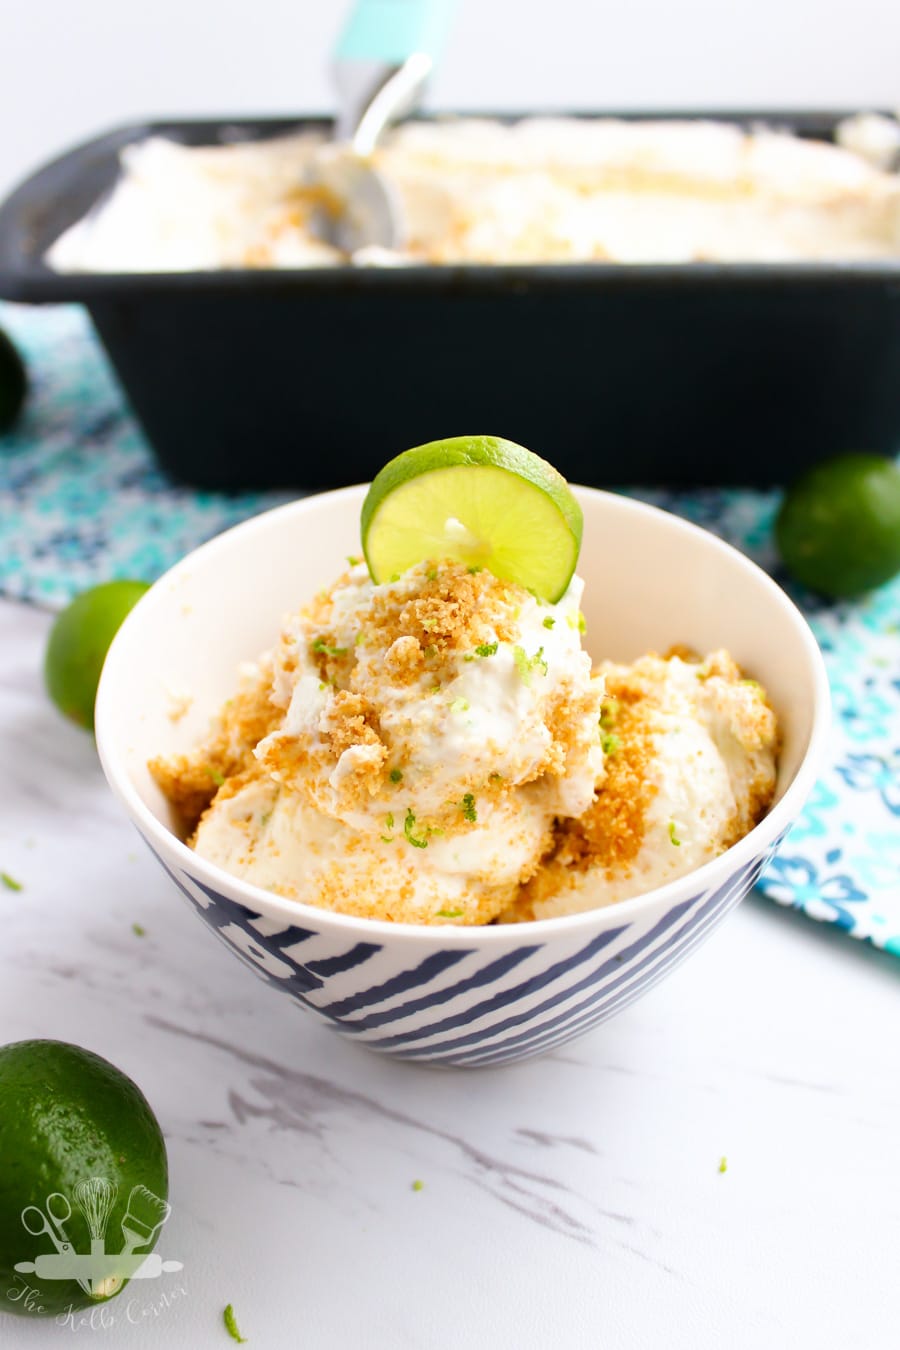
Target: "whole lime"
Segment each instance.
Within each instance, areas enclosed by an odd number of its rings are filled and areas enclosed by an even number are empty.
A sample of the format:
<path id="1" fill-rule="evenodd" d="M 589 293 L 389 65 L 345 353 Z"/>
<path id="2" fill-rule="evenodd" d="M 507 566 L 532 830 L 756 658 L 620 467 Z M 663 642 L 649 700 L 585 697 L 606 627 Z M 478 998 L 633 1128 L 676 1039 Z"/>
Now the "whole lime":
<path id="1" fill-rule="evenodd" d="M 45 656 L 45 678 L 48 691 L 54 702 L 64 714 L 88 730 L 93 728 L 96 693 L 105 657 L 112 640 L 125 617 L 149 587 L 142 581 L 119 580 L 99 585 L 80 594 L 58 616 L 51 629 Z"/>
<path id="2" fill-rule="evenodd" d="M 157 1119 L 136 1084 L 106 1060 L 78 1046 L 52 1040 L 28 1040 L 0 1047 L 0 1310 L 26 1316 L 45 1316 L 94 1305 L 118 1294 L 127 1279 L 127 1266 L 91 1275 L 90 1262 L 67 1279 L 58 1261 L 103 1256 L 99 1243 L 107 1253 L 146 1255 L 155 1243 L 160 1226 L 168 1216 L 168 1174 L 165 1144 Z"/>
<path id="3" fill-rule="evenodd" d="M 832 458 L 810 469 L 787 492 L 775 523 L 775 539 L 785 565 L 798 582 L 830 598 L 855 597 L 890 580 L 900 569 L 900 465 L 880 455 L 855 453 Z"/>
<path id="4" fill-rule="evenodd" d="M 0 435 L 10 429 L 18 416 L 25 399 L 27 388 L 27 377 L 24 364 L 16 348 L 6 334 L 0 329 Z"/>

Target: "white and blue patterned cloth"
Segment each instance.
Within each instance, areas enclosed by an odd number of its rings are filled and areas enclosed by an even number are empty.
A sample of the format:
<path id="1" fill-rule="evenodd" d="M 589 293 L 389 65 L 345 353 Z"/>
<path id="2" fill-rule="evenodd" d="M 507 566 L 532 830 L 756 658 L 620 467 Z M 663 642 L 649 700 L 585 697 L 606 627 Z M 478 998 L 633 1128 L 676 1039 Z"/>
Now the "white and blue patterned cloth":
<path id="1" fill-rule="evenodd" d="M 82 311 L 76 307 L 35 309 L 0 304 L 0 323 L 24 352 L 32 383 L 31 396 L 15 432 L 0 439 L 0 593 L 55 609 L 84 587 L 118 576 L 153 579 L 187 551 L 228 526 L 297 493 L 220 494 L 173 485 L 155 465 Z M 831 759 L 806 808 L 759 884 L 768 897 L 900 955 L 900 578 L 854 604 L 826 605 L 780 575 L 770 536 L 778 493 L 735 489 L 686 491 L 638 489 L 634 494 L 684 516 L 726 538 L 772 572 L 805 610 L 825 655 L 836 710 Z"/>

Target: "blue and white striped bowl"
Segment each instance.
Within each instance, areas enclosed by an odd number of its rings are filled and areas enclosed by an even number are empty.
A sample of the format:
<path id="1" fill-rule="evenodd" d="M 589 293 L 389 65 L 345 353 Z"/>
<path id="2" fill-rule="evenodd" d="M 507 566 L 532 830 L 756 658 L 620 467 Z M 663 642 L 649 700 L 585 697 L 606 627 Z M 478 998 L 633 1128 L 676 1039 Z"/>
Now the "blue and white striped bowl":
<path id="1" fill-rule="evenodd" d="M 770 578 L 736 551 L 702 530 L 641 503 L 588 489 L 577 489 L 585 514 L 585 542 L 578 570 L 587 582 L 585 608 L 591 654 L 625 660 L 681 642 L 704 652 L 722 646 L 768 688 L 783 729 L 777 803 L 759 826 L 729 851 L 682 880 L 618 905 L 564 918 L 489 928 L 420 927 L 354 918 L 289 901 L 232 877 L 189 850 L 173 833 L 169 810 L 145 768 L 149 757 L 191 746 L 233 688 L 238 664 L 272 644 L 282 616 L 332 580 L 358 545 L 358 517 L 365 488 L 351 488 L 291 503 L 238 526 L 192 553 L 159 581 L 126 620 L 109 653 L 96 706 L 97 743 L 108 780 L 164 869 L 206 924 L 257 974 L 356 1043 L 409 1060 L 463 1066 L 495 1064 L 535 1055 L 583 1034 L 642 994 L 689 954 L 751 888 L 811 789 L 830 725 L 828 688 L 820 653 L 802 616 Z M 187 694 L 193 699 L 186 715 L 174 717 L 173 701 Z"/>

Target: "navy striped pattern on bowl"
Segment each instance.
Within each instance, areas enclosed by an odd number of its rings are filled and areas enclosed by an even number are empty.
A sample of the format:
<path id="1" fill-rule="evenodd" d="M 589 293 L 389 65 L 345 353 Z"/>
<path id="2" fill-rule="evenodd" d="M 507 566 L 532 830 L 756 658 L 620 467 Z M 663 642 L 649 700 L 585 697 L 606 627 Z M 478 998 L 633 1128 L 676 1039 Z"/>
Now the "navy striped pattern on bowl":
<path id="1" fill-rule="evenodd" d="M 370 1049 L 413 1061 L 468 1067 L 499 1064 L 538 1055 L 579 1036 L 627 1006 L 686 958 L 751 888 L 780 841 L 776 841 L 717 887 L 627 918 L 629 906 L 597 910 L 597 930 L 588 937 L 582 924 L 568 933 L 557 927 L 550 941 L 540 940 L 542 925 L 513 925 L 501 930 L 508 940 L 447 945 L 439 928 L 422 928 L 422 941 L 415 945 L 349 939 L 343 929 L 306 923 L 294 925 L 256 912 L 159 859 L 168 874 L 206 923 L 255 973 L 293 998 L 321 1020 Z"/>

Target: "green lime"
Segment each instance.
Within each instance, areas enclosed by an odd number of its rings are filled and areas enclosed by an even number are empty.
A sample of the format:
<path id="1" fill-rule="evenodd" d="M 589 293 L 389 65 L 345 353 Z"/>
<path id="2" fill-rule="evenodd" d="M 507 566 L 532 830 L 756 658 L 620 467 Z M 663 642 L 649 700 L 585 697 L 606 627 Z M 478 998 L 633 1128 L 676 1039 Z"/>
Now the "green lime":
<path id="1" fill-rule="evenodd" d="M 117 1274 L 115 1266 L 102 1268 L 103 1255 L 148 1255 L 168 1214 L 168 1171 L 164 1139 L 153 1112 L 135 1083 L 103 1058 L 77 1046 L 53 1040 L 29 1040 L 0 1047 L 0 1310 L 25 1316 L 52 1315 L 104 1301 L 120 1291 L 129 1273 Z M 76 1263 L 72 1277 L 66 1278 L 56 1257 L 73 1269 L 71 1256 L 95 1259 Z M 16 1271 L 18 1264 L 35 1265 L 37 1270 Z M 59 1251 L 61 1243 L 69 1243 L 70 1252 Z"/>
<path id="2" fill-rule="evenodd" d="M 27 388 L 27 377 L 24 364 L 17 350 L 7 335 L 0 329 L 0 435 L 10 429 L 18 416 L 25 399 Z"/>
<path id="3" fill-rule="evenodd" d="M 555 603 L 564 594 L 576 566 L 582 535 L 582 512 L 564 479 L 550 464 L 528 450 L 509 441 L 488 436 L 466 436 L 432 442 L 409 450 L 390 461 L 374 478 L 362 508 L 361 527 L 362 543 L 371 575 L 379 583 L 427 559 L 441 561 L 449 559 L 484 568 Z"/>
<path id="4" fill-rule="evenodd" d="M 810 469 L 787 492 L 775 523 L 775 538 L 786 568 L 804 585 L 832 598 L 854 597 L 884 583 L 900 571 L 900 466 L 880 455 L 856 453 L 834 457 Z"/>
<path id="5" fill-rule="evenodd" d="M 101 584 L 80 594 L 58 615 L 51 630 L 45 655 L 45 678 L 48 691 L 54 702 L 64 714 L 88 730 L 93 728 L 95 699 L 101 671 L 110 643 L 125 617 L 149 587 L 145 582 L 122 580 Z"/>

